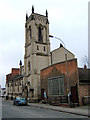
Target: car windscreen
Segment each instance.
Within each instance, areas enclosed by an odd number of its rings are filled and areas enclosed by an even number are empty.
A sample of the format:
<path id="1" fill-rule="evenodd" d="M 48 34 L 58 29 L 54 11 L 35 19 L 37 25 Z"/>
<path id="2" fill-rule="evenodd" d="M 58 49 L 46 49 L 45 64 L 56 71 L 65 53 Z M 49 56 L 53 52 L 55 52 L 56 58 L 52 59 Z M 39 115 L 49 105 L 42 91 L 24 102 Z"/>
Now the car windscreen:
<path id="1" fill-rule="evenodd" d="M 24 98 L 20 98 L 20 100 L 27 100 Z"/>
<path id="2" fill-rule="evenodd" d="M 16 100 L 20 100 L 19 96 L 17 99 L 16 97 Z"/>

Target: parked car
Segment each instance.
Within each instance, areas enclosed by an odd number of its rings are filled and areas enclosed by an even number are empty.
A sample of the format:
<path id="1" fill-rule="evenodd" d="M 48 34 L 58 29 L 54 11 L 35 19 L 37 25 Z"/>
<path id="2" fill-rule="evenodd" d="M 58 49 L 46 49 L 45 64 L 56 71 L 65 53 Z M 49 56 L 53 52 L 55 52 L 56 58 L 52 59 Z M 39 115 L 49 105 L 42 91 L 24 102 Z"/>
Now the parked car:
<path id="1" fill-rule="evenodd" d="M 18 105 L 16 106 L 21 105 L 27 105 L 27 101 L 26 98 L 17 97 L 17 98 L 13 100 L 13 105 Z"/>

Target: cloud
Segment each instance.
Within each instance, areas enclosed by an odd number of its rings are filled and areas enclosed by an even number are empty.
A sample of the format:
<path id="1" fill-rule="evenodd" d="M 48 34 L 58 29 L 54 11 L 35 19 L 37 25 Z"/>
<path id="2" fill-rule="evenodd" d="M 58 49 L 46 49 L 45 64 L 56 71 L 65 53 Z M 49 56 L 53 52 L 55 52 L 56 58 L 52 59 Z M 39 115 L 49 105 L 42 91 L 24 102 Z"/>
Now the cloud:
<path id="1" fill-rule="evenodd" d="M 0 1 L 0 21 L 8 22 L 12 20 L 12 21 L 15 20 L 13 21 L 18 21 L 18 20 L 20 17 L 21 14 L 23 14 L 18 11 L 16 10 L 18 9 L 16 9 L 8 3 L 8 0 L 7 1 L 3 0 L 4 1 Z"/>

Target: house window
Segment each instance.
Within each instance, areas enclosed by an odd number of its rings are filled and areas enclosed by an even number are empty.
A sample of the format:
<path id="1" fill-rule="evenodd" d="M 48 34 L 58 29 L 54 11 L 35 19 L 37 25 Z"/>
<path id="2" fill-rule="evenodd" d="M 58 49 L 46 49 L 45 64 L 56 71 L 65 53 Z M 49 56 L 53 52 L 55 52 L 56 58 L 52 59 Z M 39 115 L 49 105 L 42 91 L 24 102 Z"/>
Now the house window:
<path id="1" fill-rule="evenodd" d="M 19 91 L 19 85 L 18 87 L 18 93 Z"/>
<path id="2" fill-rule="evenodd" d="M 22 87 L 23 85 L 23 80 L 22 82 Z"/>
<path id="3" fill-rule="evenodd" d="M 11 88 L 13 89 L 13 92 L 15 92 L 15 87 Z"/>
<path id="4" fill-rule="evenodd" d="M 45 50 L 45 45 L 44 47 L 44 52 Z"/>
<path id="5" fill-rule="evenodd" d="M 39 46 L 37 44 L 37 50 L 39 50 Z"/>
<path id="6" fill-rule="evenodd" d="M 10 93 L 11 91 L 11 85 L 10 87 Z"/>
<path id="7" fill-rule="evenodd" d="M 42 42 L 42 31 L 40 26 L 39 25 L 38 32 L 38 41 L 41 42 Z"/>
<path id="8" fill-rule="evenodd" d="M 34 89 L 30 89 L 30 97 L 34 97 Z"/>
<path id="9" fill-rule="evenodd" d="M 59 96 L 60 95 L 64 95 L 64 82 L 63 77 L 62 77 L 58 76 L 60 77 L 56 77 L 50 78 L 48 80 L 48 95 L 55 95 Z"/>
<path id="10" fill-rule="evenodd" d="M 19 85 L 21 85 L 21 82 L 19 82 Z"/>

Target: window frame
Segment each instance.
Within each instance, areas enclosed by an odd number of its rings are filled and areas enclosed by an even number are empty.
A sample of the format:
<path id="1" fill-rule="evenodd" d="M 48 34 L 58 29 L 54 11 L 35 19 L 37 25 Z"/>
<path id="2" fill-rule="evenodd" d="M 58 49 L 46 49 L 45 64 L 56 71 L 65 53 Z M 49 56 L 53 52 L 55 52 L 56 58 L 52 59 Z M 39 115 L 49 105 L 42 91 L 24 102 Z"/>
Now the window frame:
<path id="1" fill-rule="evenodd" d="M 42 29 L 40 25 L 38 28 L 38 40 L 39 42 L 43 42 L 42 39 Z"/>
<path id="2" fill-rule="evenodd" d="M 48 78 L 48 96 L 63 96 L 64 95 L 64 91 L 66 91 L 64 90 L 64 79 L 63 76 L 51 77 L 51 78 Z M 63 83 L 61 83 L 63 79 Z M 57 80 L 55 81 L 55 79 Z M 56 84 L 58 84 L 56 85 Z M 55 83 L 56 82 L 56 83 Z M 56 87 L 56 88 L 55 88 Z M 56 92 L 56 93 L 55 93 Z"/>

